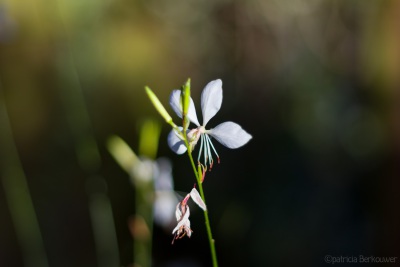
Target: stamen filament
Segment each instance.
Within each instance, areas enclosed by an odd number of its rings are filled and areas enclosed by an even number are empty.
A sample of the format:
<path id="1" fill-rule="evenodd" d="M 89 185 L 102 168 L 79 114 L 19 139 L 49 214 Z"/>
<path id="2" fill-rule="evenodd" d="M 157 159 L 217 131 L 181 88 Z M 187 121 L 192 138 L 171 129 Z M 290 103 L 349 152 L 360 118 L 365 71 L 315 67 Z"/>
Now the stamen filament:
<path id="1" fill-rule="evenodd" d="M 201 153 L 201 152 L 203 148 L 203 136 L 201 133 L 201 141 L 198 157 L 198 163 L 200 161 Z"/>
<path id="2" fill-rule="evenodd" d="M 207 149 L 206 140 L 204 140 L 205 144 L 204 142 L 204 164 L 207 165 Z M 201 134 L 201 138 L 203 139 L 206 138 L 202 135 L 204 134 Z"/>
<path id="3" fill-rule="evenodd" d="M 206 137 L 208 140 L 214 152 L 218 158 L 219 160 L 219 156 L 215 148 L 214 147 L 210 137 L 207 135 L 206 136 Z"/>
<path id="4" fill-rule="evenodd" d="M 201 133 L 200 136 L 201 141 L 200 146 L 198 157 L 198 162 L 200 163 L 201 154 L 203 153 L 204 155 L 204 164 L 205 166 L 209 165 L 210 169 L 212 168 L 214 161 L 212 154 L 213 151 L 216 156 L 217 156 L 218 163 L 220 163 L 220 158 L 211 140 L 211 137 L 204 133 Z M 212 147 L 212 152 L 211 150 Z"/>
<path id="5" fill-rule="evenodd" d="M 210 169 L 212 168 L 213 162 L 211 151 L 209 141 L 210 140 L 206 138 L 209 136 L 205 135 L 206 142 L 207 146 L 207 152 L 209 159 Z"/>

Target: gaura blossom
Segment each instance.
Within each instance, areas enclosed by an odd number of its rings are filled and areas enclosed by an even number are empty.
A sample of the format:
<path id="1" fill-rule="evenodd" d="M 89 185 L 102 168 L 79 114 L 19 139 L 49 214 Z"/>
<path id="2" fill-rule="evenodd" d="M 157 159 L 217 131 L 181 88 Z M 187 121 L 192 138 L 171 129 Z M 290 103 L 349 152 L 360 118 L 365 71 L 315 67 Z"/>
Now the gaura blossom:
<path id="1" fill-rule="evenodd" d="M 154 174 L 154 183 L 155 195 L 153 207 L 153 211 L 154 221 L 159 225 L 169 230 L 170 230 L 174 222 L 174 218 L 173 214 L 175 205 L 178 201 L 175 195 L 174 188 L 172 173 L 172 163 L 166 158 L 159 158 L 156 162 L 156 171 Z"/>
<path id="2" fill-rule="evenodd" d="M 170 230 L 170 229 L 174 222 L 174 218 L 173 214 L 175 206 L 178 201 L 177 197 L 175 195 L 172 173 L 172 164 L 168 158 L 160 158 L 156 160 L 151 160 L 141 156 L 132 167 L 131 174 L 133 184 L 138 192 L 147 192 L 146 195 L 152 190 L 150 186 L 154 182 L 154 198 L 150 198 L 153 202 L 153 216 L 155 223 L 166 229 Z"/>
<path id="3" fill-rule="evenodd" d="M 204 157 L 204 165 L 208 164 L 211 168 L 214 163 L 212 153 L 214 153 L 219 161 L 219 156 L 211 140 L 212 137 L 225 146 L 232 149 L 238 148 L 246 144 L 252 137 L 252 136 L 242 129 L 240 125 L 230 121 L 219 124 L 215 128 L 207 130 L 206 125 L 209 121 L 220 109 L 222 102 L 222 81 L 218 79 L 208 83 L 202 92 L 201 99 L 201 106 L 203 118 L 203 123 L 200 125 L 199 121 L 198 121 L 194 104 L 192 99 L 190 97 L 190 101 L 187 116 L 191 122 L 195 124 L 197 128 L 192 129 L 187 132 L 188 141 L 191 148 L 194 148 L 200 138 L 200 147 L 198 156 L 198 160 L 200 163 L 201 153 Z M 168 136 L 168 144 L 173 151 L 178 154 L 183 154 L 187 149 L 181 135 L 174 130 L 172 130 Z M 181 119 L 182 117 L 181 90 L 175 90 L 171 93 L 170 100 L 170 104 L 172 108 Z M 184 128 L 179 127 L 180 131 Z"/>
<path id="4" fill-rule="evenodd" d="M 192 232 L 192 231 L 190 227 L 190 219 L 189 221 L 190 211 L 189 207 L 187 204 L 188 199 L 191 197 L 194 202 L 201 208 L 205 211 L 206 210 L 206 206 L 198 192 L 194 187 L 191 192 L 180 202 L 177 204 L 175 213 L 178 224 L 177 225 L 173 230 L 172 234 L 174 234 L 174 239 L 173 237 L 172 244 L 173 244 L 176 239 L 180 239 L 184 237 L 186 234 L 190 239 Z"/>

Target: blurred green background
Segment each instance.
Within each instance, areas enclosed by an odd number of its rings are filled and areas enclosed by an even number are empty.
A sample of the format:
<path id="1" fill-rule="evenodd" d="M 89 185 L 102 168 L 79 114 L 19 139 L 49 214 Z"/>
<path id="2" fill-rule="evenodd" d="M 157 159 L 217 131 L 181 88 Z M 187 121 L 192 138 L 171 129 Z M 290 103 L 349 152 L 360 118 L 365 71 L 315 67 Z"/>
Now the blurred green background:
<path id="1" fill-rule="evenodd" d="M 110 135 L 118 134 L 134 149 L 138 147 L 138 128 L 145 117 L 160 119 L 144 92 L 144 85 L 150 86 L 166 106 L 171 89 L 178 88 L 190 77 L 192 81 L 192 94 L 199 114 L 201 89 L 210 81 L 219 78 L 223 80 L 224 98 L 221 110 L 209 123 L 210 128 L 228 119 L 238 123 L 254 137 L 247 146 L 232 151 L 216 143 L 222 162 L 207 174 L 204 185 L 220 266 L 326 266 L 324 256 L 400 256 L 400 216 L 398 210 L 400 199 L 400 32 L 400 2 L 395 0 L 380 1 L 334 0 L 249 0 L 245 1 L 147 0 L 56 0 L 1 0 L 0 5 L 0 102 L 1 107 L 0 142 L 0 266 L 129 266 L 132 262 L 132 239 L 127 221 L 134 212 L 134 191 L 127 176 L 108 153 L 105 143 Z M 171 246 L 172 235 L 155 225 L 153 241 L 153 266 L 210 266 L 211 261 L 201 211 L 192 213 L 193 237 L 180 240 Z M 163 124 L 158 155 L 168 157 L 173 161 L 176 190 L 189 191 L 195 181 L 187 158 L 175 155 L 167 146 L 166 137 L 170 129 Z M 99 235 L 107 246 L 99 248 Z"/>

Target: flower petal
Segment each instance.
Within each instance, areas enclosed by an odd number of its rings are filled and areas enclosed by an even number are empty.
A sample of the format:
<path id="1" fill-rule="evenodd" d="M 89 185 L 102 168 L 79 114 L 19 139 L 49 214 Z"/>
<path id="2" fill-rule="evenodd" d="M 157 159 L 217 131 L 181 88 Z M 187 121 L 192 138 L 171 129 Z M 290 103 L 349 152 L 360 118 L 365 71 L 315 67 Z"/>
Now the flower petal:
<path id="1" fill-rule="evenodd" d="M 181 203 L 179 202 L 176 207 L 175 216 L 176 216 L 176 220 L 179 222 L 181 220 L 182 216 L 182 212 L 180 211 L 180 207 Z"/>
<path id="2" fill-rule="evenodd" d="M 177 202 L 178 201 L 173 193 L 172 192 L 174 191 L 156 191 L 154 204 L 153 211 L 154 221 L 161 226 L 166 227 L 168 227 L 173 221 L 173 215 L 176 201 Z M 179 215 L 179 220 L 181 216 L 181 215 L 177 214 L 175 214 L 175 216 Z"/>
<path id="3" fill-rule="evenodd" d="M 221 106 L 222 102 L 222 80 L 218 79 L 208 83 L 203 90 L 201 97 L 201 103 L 203 118 L 203 126 L 205 126 L 208 122 L 219 110 Z"/>
<path id="4" fill-rule="evenodd" d="M 171 131 L 169 134 L 167 139 L 169 147 L 176 153 L 178 154 L 182 154 L 186 152 L 187 149 L 183 140 L 181 140 L 177 133 L 176 134 L 175 130 L 171 130 Z M 179 127 L 181 131 L 184 128 L 180 127 Z"/>
<path id="5" fill-rule="evenodd" d="M 190 238 L 192 233 L 192 231 L 190 227 L 190 221 L 188 220 L 185 226 L 186 235 Z"/>
<path id="6" fill-rule="evenodd" d="M 177 226 L 174 228 L 172 233 L 174 234 L 177 231 L 184 225 L 190 229 L 190 223 L 189 219 L 190 211 L 188 206 L 186 206 L 186 211 L 182 218 L 178 222 Z M 180 205 L 180 204 L 181 203 L 177 204 Z"/>
<path id="7" fill-rule="evenodd" d="M 156 191 L 172 191 L 174 186 L 173 185 L 172 168 L 172 164 L 171 162 L 168 158 L 162 157 L 156 160 L 156 165 L 157 167 L 154 176 L 154 186 Z"/>
<path id="8" fill-rule="evenodd" d="M 170 104 L 172 108 L 179 117 L 182 118 L 182 114 L 181 95 L 181 90 L 173 90 L 170 96 Z M 188 112 L 187 116 L 191 122 L 198 126 L 200 125 L 198 121 L 194 104 L 194 103 L 191 97 L 190 100 Z"/>
<path id="9" fill-rule="evenodd" d="M 192 199 L 199 207 L 205 211 L 206 211 L 206 206 L 199 193 L 196 189 L 197 188 L 193 188 L 190 193 L 190 195 Z"/>
<path id="10" fill-rule="evenodd" d="M 213 129 L 209 130 L 207 133 L 213 137 L 223 145 L 231 149 L 238 148 L 246 144 L 252 137 L 252 136 L 242 129 L 240 125 L 232 122 L 225 122 L 220 124 Z"/>
<path id="11" fill-rule="evenodd" d="M 180 97 L 181 91 L 179 90 L 173 90 L 171 94 L 169 99 L 170 105 L 177 115 L 181 118 L 182 118 L 182 109 Z"/>

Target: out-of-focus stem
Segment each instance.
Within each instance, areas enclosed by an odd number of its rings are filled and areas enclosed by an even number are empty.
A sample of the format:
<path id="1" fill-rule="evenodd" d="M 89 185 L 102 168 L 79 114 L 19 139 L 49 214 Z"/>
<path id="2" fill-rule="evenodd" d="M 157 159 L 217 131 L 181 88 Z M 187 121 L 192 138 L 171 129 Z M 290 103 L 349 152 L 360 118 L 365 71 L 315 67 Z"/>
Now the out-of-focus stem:
<path id="1" fill-rule="evenodd" d="M 153 216 L 154 186 L 155 173 L 153 169 L 147 169 L 153 167 L 158 148 L 158 142 L 161 128 L 159 122 L 149 119 L 142 122 L 140 133 L 139 144 L 139 151 L 141 156 L 147 156 L 151 160 L 140 159 L 124 140 L 117 136 L 110 137 L 107 144 L 109 151 L 120 166 L 129 174 L 135 189 L 135 214 L 130 221 L 130 228 L 133 238 L 133 261 L 135 267 L 150 267 L 152 260 L 152 245 L 153 223 Z"/>
<path id="2" fill-rule="evenodd" d="M 154 193 L 154 186 L 152 182 L 148 182 L 150 183 L 143 184 L 140 188 L 136 187 L 135 195 L 136 203 L 136 212 L 133 223 L 134 230 L 133 233 L 134 234 L 133 245 L 134 266 L 147 267 L 151 267 L 152 257 L 152 244 L 153 222 L 153 216 L 152 211 L 153 203 L 149 200 Z"/>
<path id="3" fill-rule="evenodd" d="M 91 224 L 93 232 L 98 266 L 102 267 L 115 266 L 119 265 L 118 245 L 111 205 L 106 189 L 98 191 L 96 191 L 96 184 L 106 184 L 106 180 L 98 174 L 102 163 L 98 145 L 95 138 L 91 124 L 91 120 L 86 105 L 83 89 L 81 83 L 81 78 L 75 61 L 74 52 L 74 46 L 66 20 L 63 5 L 63 1 L 58 1 L 61 24 L 64 28 L 64 33 L 67 38 L 64 49 L 60 55 L 58 67 L 60 81 L 62 86 L 61 91 L 68 122 L 73 138 L 77 159 L 81 168 L 86 174 L 87 191 L 89 199 L 88 205 L 91 219 Z"/>
<path id="4" fill-rule="evenodd" d="M 30 267 L 47 267 L 48 263 L 43 240 L 34 206 L 25 174 L 22 167 L 15 144 L 2 90 L 0 86 L 0 123 L 1 127 L 0 136 L 0 144 L 2 155 L 0 159 L 0 169 L 1 179 L 4 189 L 6 200 L 8 204 L 18 240 L 21 247 L 25 266 Z"/>

